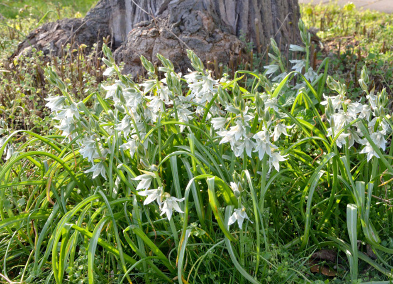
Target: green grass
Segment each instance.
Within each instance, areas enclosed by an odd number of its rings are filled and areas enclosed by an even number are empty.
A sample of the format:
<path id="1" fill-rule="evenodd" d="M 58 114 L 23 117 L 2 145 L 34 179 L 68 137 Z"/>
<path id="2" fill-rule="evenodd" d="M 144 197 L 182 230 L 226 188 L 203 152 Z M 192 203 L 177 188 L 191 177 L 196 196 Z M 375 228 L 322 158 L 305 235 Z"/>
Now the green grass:
<path id="1" fill-rule="evenodd" d="M 28 17 L 32 17 L 36 19 L 41 19 L 48 11 L 54 14 L 53 18 L 75 17 L 79 17 L 85 14 L 91 8 L 97 3 L 97 0 L 80 0 L 76 1 L 70 0 L 50 1 L 44 0 L 36 0 L 32 1 L 28 0 L 3 0 L 0 4 L 0 13 L 4 18 L 14 19 L 18 17 L 23 18 Z"/>
<path id="2" fill-rule="evenodd" d="M 352 94 L 353 98 L 360 97 L 361 89 L 358 83 L 358 79 L 363 65 L 366 65 L 370 71 L 371 80 L 378 91 L 385 87 L 389 92 L 393 92 L 393 48 L 391 44 L 393 41 L 393 15 L 369 10 L 360 10 L 353 6 L 349 5 L 341 7 L 333 3 L 326 5 L 313 5 L 309 4 L 301 6 L 302 18 L 308 27 L 315 27 L 320 31 L 316 34 L 321 38 L 324 47 L 320 55 L 323 58 L 329 55 L 333 59 L 331 63 L 330 74 L 347 85 Z"/>

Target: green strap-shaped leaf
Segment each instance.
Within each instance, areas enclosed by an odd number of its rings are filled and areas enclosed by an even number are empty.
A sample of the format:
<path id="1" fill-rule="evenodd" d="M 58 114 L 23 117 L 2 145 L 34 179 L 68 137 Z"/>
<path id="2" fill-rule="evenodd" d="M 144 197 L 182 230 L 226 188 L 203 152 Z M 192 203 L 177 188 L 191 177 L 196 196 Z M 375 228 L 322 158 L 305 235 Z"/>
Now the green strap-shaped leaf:
<path id="1" fill-rule="evenodd" d="M 358 275 L 358 259 L 357 236 L 357 206 L 354 204 L 348 204 L 347 207 L 347 227 L 350 240 L 351 243 L 352 253 L 348 254 L 347 252 L 347 256 L 350 264 L 350 271 L 352 283 L 357 283 Z"/>
<path id="2" fill-rule="evenodd" d="M 88 250 L 88 278 L 89 284 L 93 284 L 94 282 L 94 265 L 95 253 L 98 242 L 98 239 L 102 230 L 103 227 L 110 219 L 109 215 L 100 220 L 94 229 L 92 236 L 89 243 Z"/>
<path id="3" fill-rule="evenodd" d="M 224 218 L 223 220 L 222 215 L 219 210 L 220 205 L 217 198 L 215 191 L 215 179 L 214 177 L 212 178 L 208 178 L 207 181 L 208 186 L 209 202 L 216 219 L 217 222 L 219 226 L 227 238 L 231 241 L 237 241 L 230 233 L 224 223 Z"/>
<path id="4" fill-rule="evenodd" d="M 242 276 L 252 283 L 256 284 L 260 284 L 260 282 L 259 282 L 252 277 L 249 273 L 247 273 L 237 260 L 235 255 L 229 238 L 226 237 L 225 240 L 226 246 L 233 264 Z M 233 206 L 228 206 L 226 207 L 225 216 L 225 229 L 227 230 L 229 226 L 228 227 L 228 223 L 232 210 L 233 210 Z"/>
<path id="5" fill-rule="evenodd" d="M 170 262 L 163 252 L 151 241 L 141 229 L 135 226 L 132 226 L 131 229 L 134 233 L 142 239 L 145 244 L 146 245 L 151 249 L 154 254 L 158 256 L 158 258 L 162 260 L 163 264 L 171 271 L 172 274 L 174 271 L 174 269 L 170 263 Z"/>
<path id="6" fill-rule="evenodd" d="M 184 259 L 188 239 L 191 233 L 191 229 L 187 229 L 185 235 L 184 234 L 184 238 L 181 239 L 179 246 L 180 246 L 180 250 L 179 252 L 177 265 L 178 267 L 178 278 L 179 284 L 183 284 L 183 274 L 182 276 Z"/>
<path id="7" fill-rule="evenodd" d="M 327 155 L 311 177 L 308 182 L 308 186 L 304 189 L 300 204 L 301 208 L 302 215 L 304 216 L 305 220 L 305 228 L 301 247 L 303 248 L 307 245 L 309 236 L 309 233 L 311 225 L 311 207 L 313 198 L 313 194 L 317 185 L 318 185 L 319 180 L 325 172 L 321 170 L 335 155 L 335 153 L 331 153 Z M 304 204 L 307 193 L 308 193 L 307 205 L 305 214 L 303 211 L 303 204 Z"/>

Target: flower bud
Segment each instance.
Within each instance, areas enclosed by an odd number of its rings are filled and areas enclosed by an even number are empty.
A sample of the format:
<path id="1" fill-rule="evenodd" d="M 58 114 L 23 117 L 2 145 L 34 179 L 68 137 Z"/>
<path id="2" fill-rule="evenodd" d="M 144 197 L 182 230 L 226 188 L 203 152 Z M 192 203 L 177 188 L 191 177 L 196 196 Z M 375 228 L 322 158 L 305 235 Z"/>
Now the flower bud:
<path id="1" fill-rule="evenodd" d="M 364 65 L 362 70 L 361 73 L 361 80 L 363 80 L 363 81 L 366 85 L 369 84 L 369 78 L 366 65 Z"/>
<path id="2" fill-rule="evenodd" d="M 368 87 L 364 80 L 362 79 L 357 80 L 359 81 L 359 85 L 361 86 L 362 90 L 366 92 L 368 91 Z"/>
<path id="3" fill-rule="evenodd" d="M 333 90 L 337 91 L 339 88 L 338 82 L 334 80 L 331 76 L 328 76 L 326 82 L 328 87 Z"/>
<path id="4" fill-rule="evenodd" d="M 245 109 L 245 103 L 243 99 L 241 99 L 240 104 L 240 110 L 243 112 Z"/>
<path id="5" fill-rule="evenodd" d="M 147 169 L 150 168 L 149 163 L 147 159 L 142 158 L 140 159 L 140 163 L 141 163 L 143 167 Z"/>
<path id="6" fill-rule="evenodd" d="M 278 57 L 279 55 L 280 57 L 281 53 L 277 45 L 276 41 L 272 38 L 271 39 L 271 46 L 274 52 Z"/>
<path id="7" fill-rule="evenodd" d="M 378 97 L 379 103 L 378 101 L 379 105 L 379 106 L 384 107 L 386 107 L 388 103 L 389 102 L 387 93 L 385 87 L 381 92 Z"/>
<path id="8" fill-rule="evenodd" d="M 157 172 L 158 170 L 158 169 L 157 165 L 154 165 L 154 164 L 150 166 L 150 170 L 154 172 Z"/>
<path id="9" fill-rule="evenodd" d="M 139 156 L 143 156 L 141 157 L 145 156 L 146 149 L 145 148 L 142 143 L 139 143 L 137 150 Z"/>
<path id="10" fill-rule="evenodd" d="M 264 121 L 268 122 L 270 121 L 272 117 L 271 113 L 267 110 L 265 110 L 264 115 L 263 117 Z"/>
<path id="11" fill-rule="evenodd" d="M 326 111 L 325 112 L 327 117 L 329 117 L 334 114 L 334 109 L 332 101 L 329 97 L 328 99 L 328 103 L 326 107 Z"/>

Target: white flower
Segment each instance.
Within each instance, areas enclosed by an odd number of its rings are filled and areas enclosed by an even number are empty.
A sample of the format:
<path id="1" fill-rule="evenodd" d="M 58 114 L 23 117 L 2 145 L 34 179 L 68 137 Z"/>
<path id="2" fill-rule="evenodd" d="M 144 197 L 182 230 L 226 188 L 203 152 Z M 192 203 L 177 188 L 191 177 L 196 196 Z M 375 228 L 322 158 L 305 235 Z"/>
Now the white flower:
<path id="1" fill-rule="evenodd" d="M 346 139 L 344 139 L 350 136 L 350 134 L 346 133 L 345 134 L 344 132 L 340 134 L 336 141 L 336 145 L 340 148 L 342 147 L 342 145 L 346 144 Z"/>
<path id="2" fill-rule="evenodd" d="M 163 112 L 165 110 L 164 103 L 158 96 L 154 96 L 152 97 L 148 97 L 150 100 L 147 104 L 148 107 L 151 112 L 151 119 L 154 121 L 152 122 L 156 122 L 159 115 L 159 113 Z"/>
<path id="3" fill-rule="evenodd" d="M 370 105 L 373 110 L 377 108 L 377 101 L 378 97 L 376 95 L 370 94 L 365 97 L 368 99 Z"/>
<path id="4" fill-rule="evenodd" d="M 170 97 L 172 94 L 170 90 L 167 86 L 163 86 L 157 90 L 159 91 L 157 92 L 161 100 L 165 102 L 167 104 L 173 104 L 173 102 L 170 98 Z M 166 77 L 165 80 L 166 82 Z"/>
<path id="5" fill-rule="evenodd" d="M 198 71 L 194 71 L 188 74 L 184 75 L 184 78 L 186 78 L 187 83 L 192 83 L 196 82 L 202 78 L 202 76 Z"/>
<path id="6" fill-rule="evenodd" d="M 370 121 L 371 109 L 372 108 L 368 105 L 364 105 L 363 104 L 362 109 L 359 114 L 359 118 L 363 118 L 368 121 Z"/>
<path id="7" fill-rule="evenodd" d="M 269 156 L 271 156 L 271 149 L 273 148 L 277 148 L 276 146 L 272 144 L 269 140 L 269 134 L 267 130 L 265 129 L 255 134 L 253 137 L 256 141 L 255 149 L 254 152 L 258 152 L 259 158 L 261 161 L 266 153 Z"/>
<path id="8" fill-rule="evenodd" d="M 369 162 L 373 156 L 378 157 L 376 158 L 380 158 L 379 156 L 374 150 L 369 142 L 366 142 L 365 146 L 360 153 L 368 154 L 367 155 L 367 162 Z"/>
<path id="9" fill-rule="evenodd" d="M 139 90 L 138 90 L 134 88 L 130 88 L 123 90 L 123 95 L 126 102 L 125 105 L 131 109 L 133 111 L 131 112 L 136 112 L 137 109 L 143 101 L 143 99 L 142 95 Z"/>
<path id="10" fill-rule="evenodd" d="M 279 162 L 285 161 L 286 159 L 284 158 L 288 155 L 283 156 L 278 152 L 273 152 L 270 157 L 269 160 L 269 165 L 270 167 L 269 172 L 271 169 L 273 165 L 277 172 L 279 171 Z"/>
<path id="11" fill-rule="evenodd" d="M 202 105 L 212 100 L 213 96 L 218 90 L 219 81 L 212 78 L 210 74 L 207 76 L 200 75 L 199 73 L 192 73 L 185 76 L 186 80 L 191 91 L 191 96 L 194 102 L 198 104 Z"/>
<path id="12" fill-rule="evenodd" d="M 45 98 L 46 102 L 47 100 L 48 102 L 45 106 L 51 109 L 52 112 L 62 110 L 63 106 L 64 106 L 64 102 L 66 98 L 65 96 L 53 96 L 55 97 L 51 97 Z"/>
<path id="13" fill-rule="evenodd" d="M 177 199 L 179 198 L 171 197 L 169 193 L 165 193 L 166 198 L 163 203 L 161 210 L 161 214 L 160 215 L 166 214 L 168 218 L 168 220 L 170 220 L 173 212 L 173 209 L 178 212 L 180 213 L 184 213 L 181 209 L 178 204 L 178 202 L 181 202 L 185 200 L 185 198 Z"/>
<path id="14" fill-rule="evenodd" d="M 265 104 L 265 110 L 273 109 L 274 111 L 278 112 L 277 99 L 278 98 L 271 98 L 273 99 L 268 99 L 264 102 Z"/>
<path id="15" fill-rule="evenodd" d="M 12 156 L 14 153 L 14 149 L 13 145 L 9 144 L 8 143 L 7 148 L 5 160 L 9 160 Z"/>
<path id="16" fill-rule="evenodd" d="M 386 146 L 387 141 L 386 141 L 384 136 L 385 135 L 379 132 L 375 132 L 370 135 L 373 142 L 380 148 L 385 152 Z"/>
<path id="17" fill-rule="evenodd" d="M 341 108 L 341 106 L 342 100 L 340 95 L 334 96 L 330 96 L 330 97 L 323 94 L 323 97 L 325 100 L 321 102 L 321 105 L 325 105 L 326 106 L 328 105 L 328 101 L 331 100 L 332 105 L 335 111 L 336 110 Z"/>
<path id="18" fill-rule="evenodd" d="M 273 140 L 276 141 L 278 140 L 282 133 L 283 134 L 286 136 L 290 136 L 287 132 L 287 128 L 289 129 L 293 127 L 294 126 L 287 126 L 283 124 L 280 123 L 275 126 L 273 134 L 270 136 L 273 136 Z"/>
<path id="19" fill-rule="evenodd" d="M 277 65 L 273 64 L 273 65 L 264 66 L 265 69 L 267 69 L 266 74 L 266 75 L 270 75 L 274 73 L 279 70 L 279 65 Z"/>
<path id="20" fill-rule="evenodd" d="M 124 84 L 120 82 L 122 81 L 116 80 L 114 84 L 107 86 L 103 86 L 103 89 L 108 92 L 107 93 L 105 98 L 108 99 L 112 98 L 113 100 L 116 104 L 120 102 L 120 97 L 119 99 L 116 95 L 116 92 L 119 85 L 121 89 L 123 86 L 124 88 Z"/>
<path id="21" fill-rule="evenodd" d="M 235 143 L 243 137 L 246 137 L 246 130 L 241 121 L 239 120 L 236 121 L 236 126 L 232 126 L 229 131 L 220 131 L 216 133 L 224 138 L 220 141 L 220 144 L 230 142 L 230 143 L 232 146 L 236 144 Z"/>
<path id="22" fill-rule="evenodd" d="M 147 190 L 138 192 L 139 195 L 142 196 L 147 196 L 143 204 L 146 205 L 151 203 L 155 201 L 157 201 L 157 202 L 160 207 L 162 203 L 161 201 L 162 191 L 163 193 L 162 187 L 160 187 L 157 189 Z"/>
<path id="23" fill-rule="evenodd" d="M 287 72 L 284 72 L 280 74 L 272 79 L 273 82 L 281 81 L 288 75 Z"/>
<path id="24" fill-rule="evenodd" d="M 389 123 L 385 120 L 383 120 L 383 122 L 382 120 L 380 124 L 382 128 L 383 129 L 379 132 L 384 135 L 385 135 L 390 131 L 390 127 Z"/>
<path id="25" fill-rule="evenodd" d="M 290 44 L 290 46 L 289 50 L 295 52 L 304 52 L 306 51 L 305 48 L 297 45 Z"/>
<path id="26" fill-rule="evenodd" d="M 156 85 L 156 80 L 145 80 L 144 82 L 140 84 L 144 89 L 144 93 L 146 94 L 150 92 Z"/>
<path id="27" fill-rule="evenodd" d="M 97 164 L 96 164 L 92 166 L 93 167 L 83 172 L 85 173 L 89 173 L 92 172 L 93 174 L 93 179 L 97 177 L 100 173 L 104 178 L 106 181 L 106 176 L 105 167 L 103 163 L 102 162 Z"/>
<path id="28" fill-rule="evenodd" d="M 99 150 L 98 152 L 96 140 L 93 136 L 89 137 L 86 137 L 79 142 L 77 142 L 81 145 L 81 149 L 79 151 L 80 154 L 90 162 L 93 163 L 94 159 L 103 158 L 105 158 L 108 153 L 109 153 L 108 149 L 104 149 L 103 147 L 99 146 Z"/>
<path id="29" fill-rule="evenodd" d="M 245 219 L 249 220 L 252 224 L 253 223 L 249 218 L 245 210 L 244 206 L 241 207 L 243 208 L 235 209 L 234 208 L 234 212 L 231 216 L 228 221 L 228 227 L 237 221 L 240 229 L 242 229 L 242 225 Z"/>
<path id="30" fill-rule="evenodd" d="M 179 121 L 184 123 L 188 123 L 189 120 L 193 118 L 192 117 L 193 112 L 192 112 L 185 107 L 183 106 L 178 106 L 176 110 L 177 110 L 177 114 Z M 182 133 L 186 126 L 184 125 L 180 125 L 180 130 Z M 174 117 L 176 117 L 176 114 L 174 113 L 171 115 Z"/>
<path id="31" fill-rule="evenodd" d="M 69 137 L 75 128 L 75 123 L 73 118 L 68 118 L 70 119 L 63 119 L 60 121 L 60 125 L 56 125 L 55 127 L 62 131 L 62 135 Z"/>
<path id="32" fill-rule="evenodd" d="M 122 120 L 121 122 L 116 125 L 115 130 L 122 132 L 123 132 L 124 137 L 127 137 L 131 132 L 133 128 L 132 127 L 133 125 L 131 119 L 127 114 Z"/>
<path id="33" fill-rule="evenodd" d="M 149 189 L 150 186 L 153 178 L 155 177 L 153 173 L 146 173 L 148 174 L 143 174 L 134 178 L 133 179 L 133 180 L 140 181 L 136 189 L 137 190 L 145 189 Z"/>
<path id="34" fill-rule="evenodd" d="M 335 132 L 336 132 L 340 131 L 343 127 L 355 119 L 347 112 L 346 113 L 342 111 L 341 112 L 335 113 L 330 117 L 329 121 L 332 127 L 334 128 Z"/>
<path id="35" fill-rule="evenodd" d="M 214 129 L 217 130 L 225 128 L 225 123 L 226 125 L 227 119 L 224 117 L 216 117 L 218 118 L 213 118 L 211 119 L 211 123 Z"/>
<path id="36" fill-rule="evenodd" d="M 303 60 L 291 60 L 289 61 L 293 64 L 296 64 L 291 68 L 297 72 L 301 73 L 303 69 L 305 66 L 305 61 Z"/>
<path id="37" fill-rule="evenodd" d="M 130 152 L 131 158 L 132 158 L 137 150 L 138 146 L 135 140 L 133 139 L 129 139 L 127 143 L 125 143 L 119 147 L 124 151 L 129 150 L 130 150 Z"/>
<path id="38" fill-rule="evenodd" d="M 65 107 L 56 115 L 55 119 L 59 120 L 66 119 L 71 119 L 75 117 L 77 119 L 79 119 L 79 111 L 75 104 L 72 104 L 72 105 Z"/>
<path id="39" fill-rule="evenodd" d="M 115 74 L 115 69 L 112 67 L 108 67 L 103 74 L 103 76 L 112 76 L 110 75 Z"/>
<path id="40" fill-rule="evenodd" d="M 306 73 L 305 72 L 304 76 L 308 81 L 312 83 L 317 77 L 318 75 L 313 69 L 311 66 Z"/>
<path id="41" fill-rule="evenodd" d="M 7 139 L 7 137 L 2 137 L 4 138 L 0 138 L 0 149 L 2 147 Z"/>
<path id="42" fill-rule="evenodd" d="M 360 144 L 364 144 L 363 140 L 360 137 L 361 133 L 358 133 L 356 130 L 349 128 L 347 130 L 349 133 L 348 141 L 349 140 L 348 148 L 351 148 L 354 144 L 355 141 Z"/>
<path id="43" fill-rule="evenodd" d="M 234 182 L 230 182 L 230 186 L 236 197 L 240 196 L 240 192 L 238 184 Z"/>
<path id="44" fill-rule="evenodd" d="M 247 155 L 251 158 L 252 156 L 252 150 L 254 149 L 255 145 L 255 144 L 250 138 L 246 138 L 244 139 L 236 142 L 236 143 L 233 148 L 234 153 L 236 157 L 239 157 L 243 155 L 244 150 L 246 150 Z"/>
<path id="45" fill-rule="evenodd" d="M 351 114 L 354 119 L 356 119 L 356 116 L 357 114 L 362 112 L 364 106 L 358 102 L 353 102 L 355 103 L 351 103 L 348 105 L 347 112 Z M 365 106 L 367 106 L 366 104 Z"/>
<path id="46" fill-rule="evenodd" d="M 237 141 L 241 138 L 246 136 L 246 130 L 244 126 L 240 120 L 237 120 L 236 122 L 236 126 L 231 127 L 228 133 L 229 135 L 234 136 L 235 140 Z"/>
<path id="47" fill-rule="evenodd" d="M 252 115 L 248 114 L 249 107 L 247 105 L 244 110 L 243 112 L 242 110 L 242 115 L 243 113 L 242 117 L 244 121 L 245 122 L 246 122 L 250 121 L 254 119 L 254 115 Z"/>

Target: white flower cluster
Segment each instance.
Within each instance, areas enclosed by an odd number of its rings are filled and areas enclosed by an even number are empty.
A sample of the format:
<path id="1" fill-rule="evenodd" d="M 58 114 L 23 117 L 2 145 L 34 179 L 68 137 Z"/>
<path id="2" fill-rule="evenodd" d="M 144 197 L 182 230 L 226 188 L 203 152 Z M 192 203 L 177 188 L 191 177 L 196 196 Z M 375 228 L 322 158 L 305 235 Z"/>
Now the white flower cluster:
<path id="1" fill-rule="evenodd" d="M 154 173 L 147 172 L 133 179 L 140 182 L 135 190 L 144 190 L 137 193 L 141 196 L 147 197 L 143 204 L 147 205 L 155 201 L 156 201 L 161 211 L 161 215 L 166 214 L 169 221 L 172 216 L 173 210 L 174 210 L 180 213 L 185 213 L 181 209 L 178 203 L 184 201 L 184 197 L 180 199 L 172 196 L 168 193 L 163 191 L 163 187 L 159 187 L 156 189 L 150 189 L 151 183 L 156 177 Z"/>
<path id="2" fill-rule="evenodd" d="M 218 135 L 222 138 L 219 144 L 229 143 L 233 152 L 236 157 L 243 157 L 245 152 L 248 157 L 252 158 L 252 153 L 257 153 L 257 157 L 262 161 L 266 153 L 269 158 L 269 172 L 273 167 L 279 172 L 279 162 L 285 161 L 286 156 L 282 156 L 278 150 L 278 146 L 272 143 L 278 141 L 281 135 L 289 136 L 287 129 L 292 127 L 281 123 L 279 119 L 273 120 L 273 116 L 267 114 L 268 120 L 259 117 L 258 121 L 262 128 L 255 133 L 251 133 L 251 124 L 255 118 L 255 110 L 246 106 L 243 111 L 229 104 L 225 110 L 233 117 L 230 119 L 223 117 L 215 117 L 211 119 L 212 127 L 216 130 Z M 268 114 L 272 112 L 278 111 L 277 104 L 277 100 L 270 98 L 264 93 L 263 100 L 262 112 Z"/>
<path id="3" fill-rule="evenodd" d="M 330 87 L 338 91 L 338 95 L 328 97 L 324 95 L 324 101 L 320 103 L 326 107 L 325 111 L 329 127 L 327 130 L 329 136 L 336 137 L 336 143 L 337 147 L 342 148 L 345 144 L 349 149 L 353 146 L 355 142 L 364 146 L 360 152 L 367 155 L 367 162 L 373 157 L 380 158 L 373 147 L 364 136 L 359 126 L 360 121 L 349 125 L 357 119 L 362 119 L 367 123 L 369 135 L 374 143 L 385 152 L 387 142 L 385 138 L 391 131 L 390 126 L 384 115 L 386 111 L 387 99 L 385 90 L 376 95 L 372 92 L 367 95 L 368 104 L 363 104 L 359 102 L 352 102 L 345 97 L 345 89 L 342 85 L 330 78 Z"/>
<path id="4" fill-rule="evenodd" d="M 55 120 L 59 121 L 57 128 L 61 129 L 63 135 L 71 139 L 81 135 L 77 142 L 79 146 L 79 154 L 92 165 L 85 173 L 92 173 L 93 178 L 101 176 L 106 180 L 108 167 L 105 161 L 110 152 L 110 148 L 116 137 L 121 143 L 117 146 L 132 159 L 137 155 L 144 167 L 151 167 L 144 156 L 148 151 L 150 142 L 146 135 L 160 121 L 173 119 L 180 122 L 179 127 L 181 133 L 185 130 L 191 119 L 199 119 L 204 116 L 208 125 L 221 137 L 221 144 L 229 143 L 235 156 L 242 157 L 245 152 L 250 159 L 257 157 L 261 160 L 268 156 L 267 164 L 279 172 L 279 163 L 285 160 L 275 144 L 282 135 L 288 136 L 287 131 L 288 127 L 279 120 L 273 120 L 274 113 L 278 111 L 277 98 L 273 98 L 265 94 L 257 94 L 258 98 L 262 105 L 260 109 L 265 114 L 258 117 L 256 130 L 251 131 L 251 124 L 254 123 L 256 110 L 251 100 L 237 98 L 235 103 L 218 96 L 220 86 L 225 83 L 213 79 L 210 73 L 198 67 L 198 70 L 185 75 L 175 73 L 171 63 L 162 60 L 165 67 L 161 67 L 165 77 L 160 80 L 154 73 L 154 68 L 146 59 L 142 60 L 150 75 L 150 79 L 138 85 L 123 75 L 112 84 L 102 87 L 106 92 L 106 98 L 113 106 L 113 110 L 102 112 L 98 120 L 88 116 L 88 111 L 82 103 L 76 104 L 65 96 L 51 97 L 47 98 L 47 105 L 55 114 Z M 139 183 L 137 187 L 138 195 L 146 197 L 144 204 L 157 203 L 162 213 L 170 219 L 173 211 L 182 212 L 177 202 L 184 200 L 170 196 L 161 185 L 154 189 L 149 188 L 155 175 L 147 172 L 135 178 Z M 108 71 L 104 74 L 109 76 L 120 71 L 108 62 Z M 188 93 L 184 96 L 182 84 L 187 84 Z M 56 75 L 52 73 L 52 81 L 58 82 Z M 245 214 L 238 211 L 239 218 Z M 102 131 L 106 132 L 107 136 L 102 135 Z"/>
<path id="5" fill-rule="evenodd" d="M 66 104 L 66 96 L 53 96 L 44 99 L 49 102 L 46 105 L 55 115 L 54 119 L 59 121 L 59 125 L 55 126 L 57 128 L 62 131 L 62 135 L 66 137 L 71 140 L 77 136 L 77 135 L 74 131 L 76 127 L 76 124 L 80 117 L 79 111 L 77 107 L 74 103 L 70 102 L 70 104 Z"/>

